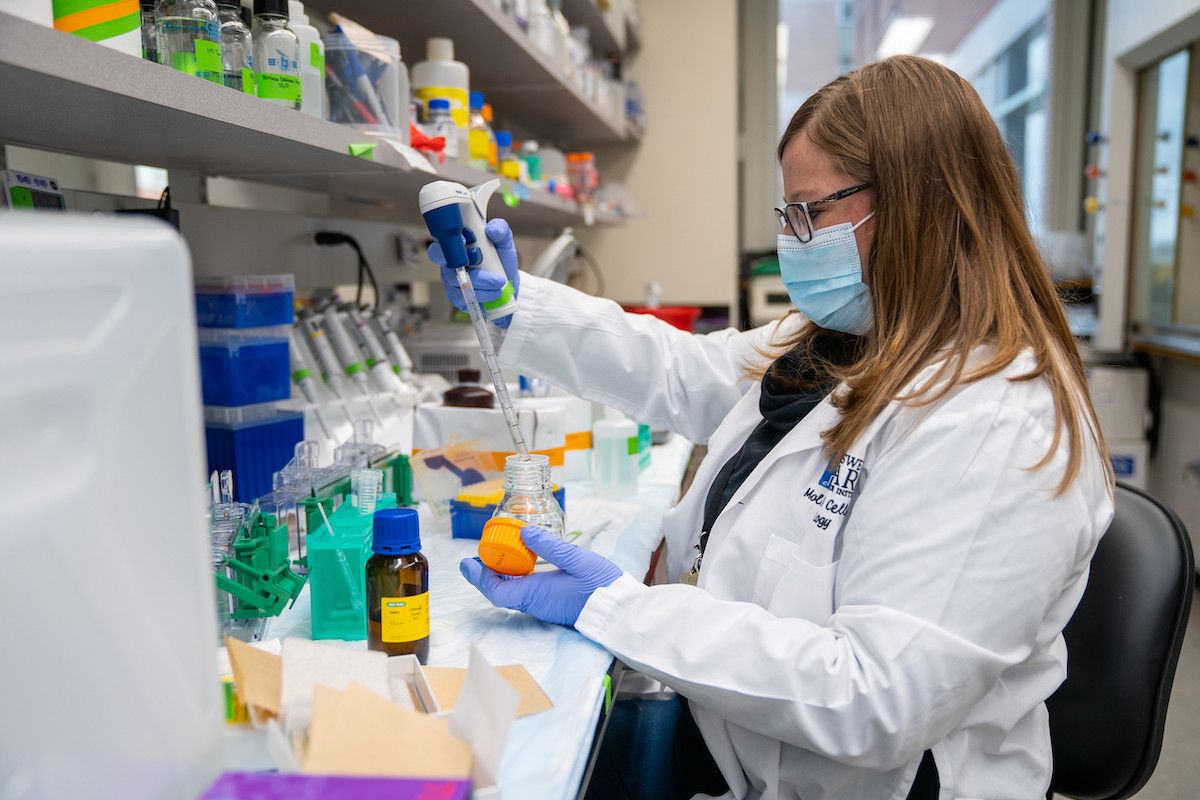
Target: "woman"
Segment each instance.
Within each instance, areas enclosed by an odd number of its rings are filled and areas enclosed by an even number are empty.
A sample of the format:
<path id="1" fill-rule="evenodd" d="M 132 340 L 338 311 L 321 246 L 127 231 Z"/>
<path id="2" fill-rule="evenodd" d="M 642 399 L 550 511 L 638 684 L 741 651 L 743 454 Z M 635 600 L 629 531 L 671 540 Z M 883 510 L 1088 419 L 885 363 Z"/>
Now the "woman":
<path id="1" fill-rule="evenodd" d="M 462 573 L 496 604 L 576 628 L 637 669 L 666 683 L 684 696 L 732 798 L 904 798 L 940 784 L 940 798 L 1044 798 L 1052 770 L 1045 700 L 1066 676 L 1063 629 L 1084 590 L 1091 556 L 1112 515 L 1112 477 L 1067 322 L 1024 221 L 1018 176 L 993 121 L 971 86 L 945 67 L 916 57 L 893 57 L 836 79 L 803 103 L 778 145 L 788 205 L 778 210 L 780 271 L 798 314 L 756 331 L 693 336 L 558 285 L 525 276 L 501 357 L 507 364 L 710 447 L 692 488 L 664 522 L 672 584 L 647 587 L 601 557 L 526 528 L 525 541 L 560 570 L 505 580 L 474 560 L 463 561 Z M 517 281 L 515 254 L 506 225 L 488 227 Z M 477 286 L 489 298 L 502 282 L 481 273 Z"/>

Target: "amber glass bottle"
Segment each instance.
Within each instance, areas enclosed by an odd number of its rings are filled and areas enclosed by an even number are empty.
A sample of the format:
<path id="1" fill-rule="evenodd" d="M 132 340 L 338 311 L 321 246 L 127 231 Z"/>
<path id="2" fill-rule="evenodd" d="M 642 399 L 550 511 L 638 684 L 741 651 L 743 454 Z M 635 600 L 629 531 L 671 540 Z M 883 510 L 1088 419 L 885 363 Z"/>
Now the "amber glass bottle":
<path id="1" fill-rule="evenodd" d="M 445 406 L 480 408 L 495 408 L 495 395 L 480 384 L 481 374 L 479 370 L 469 369 L 461 369 L 457 372 L 460 384 L 444 392 L 443 401 Z"/>
<path id="2" fill-rule="evenodd" d="M 366 563 L 366 575 L 368 614 L 368 645 L 370 649 L 385 652 L 389 655 L 415 654 L 423 665 L 428 659 L 430 631 L 428 562 L 420 551 L 419 523 L 416 510 L 409 508 L 392 508 L 376 511 L 373 521 L 373 555 Z"/>

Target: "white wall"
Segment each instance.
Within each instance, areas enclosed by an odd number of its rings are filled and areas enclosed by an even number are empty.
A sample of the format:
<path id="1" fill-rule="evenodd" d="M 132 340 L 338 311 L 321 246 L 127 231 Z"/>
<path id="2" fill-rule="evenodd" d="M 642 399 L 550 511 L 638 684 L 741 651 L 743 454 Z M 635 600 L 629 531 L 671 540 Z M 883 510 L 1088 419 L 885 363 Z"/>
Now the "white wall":
<path id="1" fill-rule="evenodd" d="M 693 0 L 688 3 L 648 0 L 639 4 L 643 45 L 627 73 L 643 87 L 648 113 L 648 132 L 638 148 L 602 148 L 597 155 L 603 173 L 623 179 L 644 215 L 617 228 L 582 231 L 581 240 L 597 259 L 607 279 L 607 295 L 621 302 L 641 303 L 646 282 L 653 279 L 662 283 L 664 304 L 733 305 L 735 294 L 738 248 L 737 129 L 738 28 L 736 0 Z"/>

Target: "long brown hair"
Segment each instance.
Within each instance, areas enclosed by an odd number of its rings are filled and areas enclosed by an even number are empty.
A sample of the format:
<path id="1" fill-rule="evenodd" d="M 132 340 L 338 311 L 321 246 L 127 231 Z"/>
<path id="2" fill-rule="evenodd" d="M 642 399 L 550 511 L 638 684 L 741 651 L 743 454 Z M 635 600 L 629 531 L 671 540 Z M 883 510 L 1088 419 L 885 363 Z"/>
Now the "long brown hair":
<path id="1" fill-rule="evenodd" d="M 871 182 L 875 193 L 876 220 L 868 276 L 875 328 L 859 342 L 845 342 L 842 359 L 822 359 L 802 382 L 843 381 L 847 387 L 832 399 L 841 413 L 839 421 L 822 435 L 828 454 L 837 461 L 890 400 L 925 406 L 945 396 L 955 385 L 978 380 L 1006 368 L 1024 347 L 1033 348 L 1037 367 L 1010 380 L 1025 381 L 1042 377 L 1052 391 L 1057 417 L 1050 449 L 1034 469 L 1051 461 L 1065 431 L 1069 441 L 1069 459 L 1057 492 L 1062 493 L 1079 472 L 1085 426 L 1104 454 L 1103 438 L 1089 397 L 1081 361 L 1062 307 L 1026 223 L 1017 171 L 997 127 L 973 87 L 950 69 L 920 57 L 896 56 L 866 65 L 838 78 L 812 95 L 793 116 L 779 144 L 778 157 L 801 131 L 855 182 Z M 810 324 L 779 347 L 827 353 L 829 332 Z M 919 370 L 942 359 L 934 377 L 904 394 Z M 991 345 L 990 359 L 968 367 L 968 357 L 978 345 Z"/>

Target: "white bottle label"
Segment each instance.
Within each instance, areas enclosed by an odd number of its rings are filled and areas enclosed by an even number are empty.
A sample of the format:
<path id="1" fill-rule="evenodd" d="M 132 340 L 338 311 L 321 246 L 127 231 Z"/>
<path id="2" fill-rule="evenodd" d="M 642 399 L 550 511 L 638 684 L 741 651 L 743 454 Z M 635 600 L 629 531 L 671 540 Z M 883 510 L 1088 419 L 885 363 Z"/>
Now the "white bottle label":
<path id="1" fill-rule="evenodd" d="M 458 155 L 458 140 L 457 127 L 453 119 L 444 119 L 433 123 L 432 128 L 432 136 L 436 137 L 440 136 L 445 138 L 445 146 L 444 153 L 447 159 L 457 159 Z"/>

